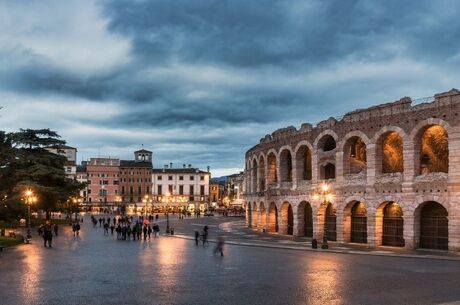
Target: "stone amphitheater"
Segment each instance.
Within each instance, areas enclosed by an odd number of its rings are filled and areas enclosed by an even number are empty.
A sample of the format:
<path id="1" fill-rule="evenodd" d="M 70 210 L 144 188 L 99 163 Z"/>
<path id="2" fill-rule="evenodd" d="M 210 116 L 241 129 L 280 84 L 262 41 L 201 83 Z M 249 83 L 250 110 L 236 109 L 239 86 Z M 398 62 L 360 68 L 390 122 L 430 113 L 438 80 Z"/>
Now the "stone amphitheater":
<path id="1" fill-rule="evenodd" d="M 397 101 L 347 113 L 340 119 L 330 118 L 313 126 L 305 122 L 298 130 L 292 126 L 280 129 L 261 139 L 260 143 L 248 150 L 245 156 L 245 188 L 244 192 L 247 225 L 255 230 L 262 230 L 270 233 L 300 236 L 321 240 L 326 231 L 328 240 L 340 243 L 359 243 L 374 247 L 382 246 L 460 251 L 460 93 L 456 88 L 437 95 L 421 103 L 405 97 Z"/>

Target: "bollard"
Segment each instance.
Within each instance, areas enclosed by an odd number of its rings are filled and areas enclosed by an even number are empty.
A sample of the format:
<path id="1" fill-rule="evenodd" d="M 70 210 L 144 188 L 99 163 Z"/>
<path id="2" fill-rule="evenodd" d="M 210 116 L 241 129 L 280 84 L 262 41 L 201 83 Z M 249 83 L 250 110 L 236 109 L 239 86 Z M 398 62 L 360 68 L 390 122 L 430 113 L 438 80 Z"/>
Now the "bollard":
<path id="1" fill-rule="evenodd" d="M 317 249 L 318 247 L 318 243 L 316 239 L 312 239 L 312 249 Z"/>
<path id="2" fill-rule="evenodd" d="M 171 228 L 170 231 L 171 235 L 174 235 L 174 228 Z"/>

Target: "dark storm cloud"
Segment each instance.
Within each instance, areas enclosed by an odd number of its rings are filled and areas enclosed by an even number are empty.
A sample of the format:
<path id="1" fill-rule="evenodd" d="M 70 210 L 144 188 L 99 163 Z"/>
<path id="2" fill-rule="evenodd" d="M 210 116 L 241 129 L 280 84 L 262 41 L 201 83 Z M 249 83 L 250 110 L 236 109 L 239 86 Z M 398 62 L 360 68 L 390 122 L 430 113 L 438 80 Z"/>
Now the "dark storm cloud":
<path id="1" fill-rule="evenodd" d="M 93 59 L 89 51 L 88 68 L 106 58 L 118 58 L 106 68 L 82 69 L 83 64 L 68 60 L 61 64 L 62 56 L 23 46 L 24 42 L 0 50 L 0 92 L 37 97 L 60 96 L 60 106 L 71 105 L 77 100 L 96 104 L 101 115 L 81 115 L 77 120 L 89 129 L 97 126 L 128 131 L 126 135 L 115 135 L 108 133 L 93 133 L 92 140 L 78 145 L 89 146 L 97 141 L 103 147 L 126 147 L 142 140 L 133 136 L 138 131 L 168 134 L 166 138 L 152 139 L 161 156 L 178 160 L 187 155 L 184 146 L 193 150 L 192 161 L 217 167 L 219 160 L 225 161 L 224 167 L 241 167 L 244 151 L 276 127 L 323 119 L 358 108 L 407 96 L 418 97 L 458 87 L 460 59 L 460 5 L 455 1 L 384 1 L 299 1 L 263 0 L 259 1 L 225 0 L 192 1 L 186 0 L 128 1 L 99 1 L 97 8 L 106 30 L 124 42 L 110 41 L 105 45 L 97 45 L 98 38 L 91 42 L 103 53 Z M 206 132 L 217 128 L 221 134 Z M 73 138 L 85 141 L 73 132 Z M 113 109 L 109 116 L 103 109 Z M 57 39 L 66 35 L 58 32 Z"/>

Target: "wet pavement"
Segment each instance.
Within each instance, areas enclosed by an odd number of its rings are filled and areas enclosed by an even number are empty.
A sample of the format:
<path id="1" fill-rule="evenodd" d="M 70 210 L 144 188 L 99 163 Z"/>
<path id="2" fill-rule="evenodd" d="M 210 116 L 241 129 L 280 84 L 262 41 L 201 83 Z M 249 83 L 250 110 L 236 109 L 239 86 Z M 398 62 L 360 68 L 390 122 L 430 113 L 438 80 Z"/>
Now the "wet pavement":
<path id="1" fill-rule="evenodd" d="M 113 236 L 104 236 L 102 227 L 93 228 L 86 219 L 79 238 L 71 237 L 70 227 L 61 228 L 61 235 L 54 239 L 52 249 L 42 247 L 42 241 L 35 236 L 31 245 L 23 245 L 0 253 L 0 304 L 243 304 L 431 304 L 450 303 L 460 300 L 460 262 L 411 258 L 368 256 L 242 246 L 226 244 L 224 250 L 225 256 L 213 255 L 213 243 L 206 246 L 195 246 L 192 240 L 164 236 L 148 241 L 117 241 Z M 229 220 L 207 218 L 182 221 L 172 220 L 171 224 L 179 234 L 192 234 L 194 228 L 201 229 L 204 222 L 209 224 L 212 239 L 223 231 L 228 240 L 237 240 L 237 234 L 219 230 L 219 225 Z M 165 223 L 163 219 L 159 223 L 164 234 Z"/>

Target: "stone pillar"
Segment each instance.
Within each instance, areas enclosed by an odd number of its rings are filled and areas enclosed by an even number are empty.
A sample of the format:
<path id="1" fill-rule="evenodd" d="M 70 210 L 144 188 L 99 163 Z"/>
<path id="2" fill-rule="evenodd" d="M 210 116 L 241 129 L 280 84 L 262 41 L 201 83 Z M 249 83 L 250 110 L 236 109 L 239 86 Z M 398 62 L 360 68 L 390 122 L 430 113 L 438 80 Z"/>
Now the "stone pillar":
<path id="1" fill-rule="evenodd" d="M 376 162 L 377 158 L 376 153 L 377 153 L 375 144 L 368 144 L 366 150 L 366 158 L 367 158 L 366 162 L 367 170 L 366 174 L 367 178 L 367 185 L 373 185 L 375 184 L 376 172 Z"/>
<path id="2" fill-rule="evenodd" d="M 279 155 L 276 159 L 276 170 L 277 184 L 277 188 L 280 188 L 281 184 L 281 177 L 280 168 L 281 168 L 280 163 L 280 159 Z"/>
<path id="3" fill-rule="evenodd" d="M 375 209 L 371 208 L 367 208 L 367 241 L 368 247 L 376 247 L 376 217 L 373 217 L 376 213 Z M 381 237 L 381 232 L 380 235 Z"/>
<path id="4" fill-rule="evenodd" d="M 449 162 L 448 176 L 449 192 L 460 192 L 460 127 L 456 127 L 454 128 L 450 128 L 448 132 L 449 132 L 448 136 Z"/>
<path id="5" fill-rule="evenodd" d="M 343 211 L 337 211 L 336 214 L 336 226 L 337 238 L 337 242 L 342 243 L 344 243 L 344 238 L 343 233 L 344 235 L 344 216 Z"/>
<path id="6" fill-rule="evenodd" d="M 420 226 L 419 224 L 415 224 L 415 221 L 419 221 L 419 217 L 415 217 L 411 215 L 404 215 L 404 233 L 403 233 L 405 244 L 404 248 L 410 249 L 419 248 L 420 232 Z"/>
<path id="7" fill-rule="evenodd" d="M 343 151 L 337 151 L 335 157 L 335 169 L 336 179 L 337 183 L 341 184 L 344 180 L 343 161 Z"/>
<path id="8" fill-rule="evenodd" d="M 455 216 L 448 216 L 448 227 L 449 251 L 454 252 L 460 252 L 460 218 L 458 215 L 458 210 Z"/>
<path id="9" fill-rule="evenodd" d="M 318 160 L 318 156 L 317 151 L 313 151 L 315 152 L 312 152 L 312 184 L 315 184 L 320 180 Z"/>
<path id="10" fill-rule="evenodd" d="M 292 188 L 290 189 L 295 190 L 297 188 L 298 172 L 297 165 L 297 161 L 295 157 L 296 156 L 291 156 L 292 170 Z"/>
<path id="11" fill-rule="evenodd" d="M 415 164 L 414 155 L 415 153 L 414 142 L 406 139 L 403 139 L 403 157 L 404 165 L 403 182 L 410 183 L 412 183 L 416 175 L 415 170 Z"/>
<path id="12" fill-rule="evenodd" d="M 291 205 L 293 210 L 293 236 L 300 236 L 299 231 L 299 215 L 298 204 L 297 206 Z"/>

